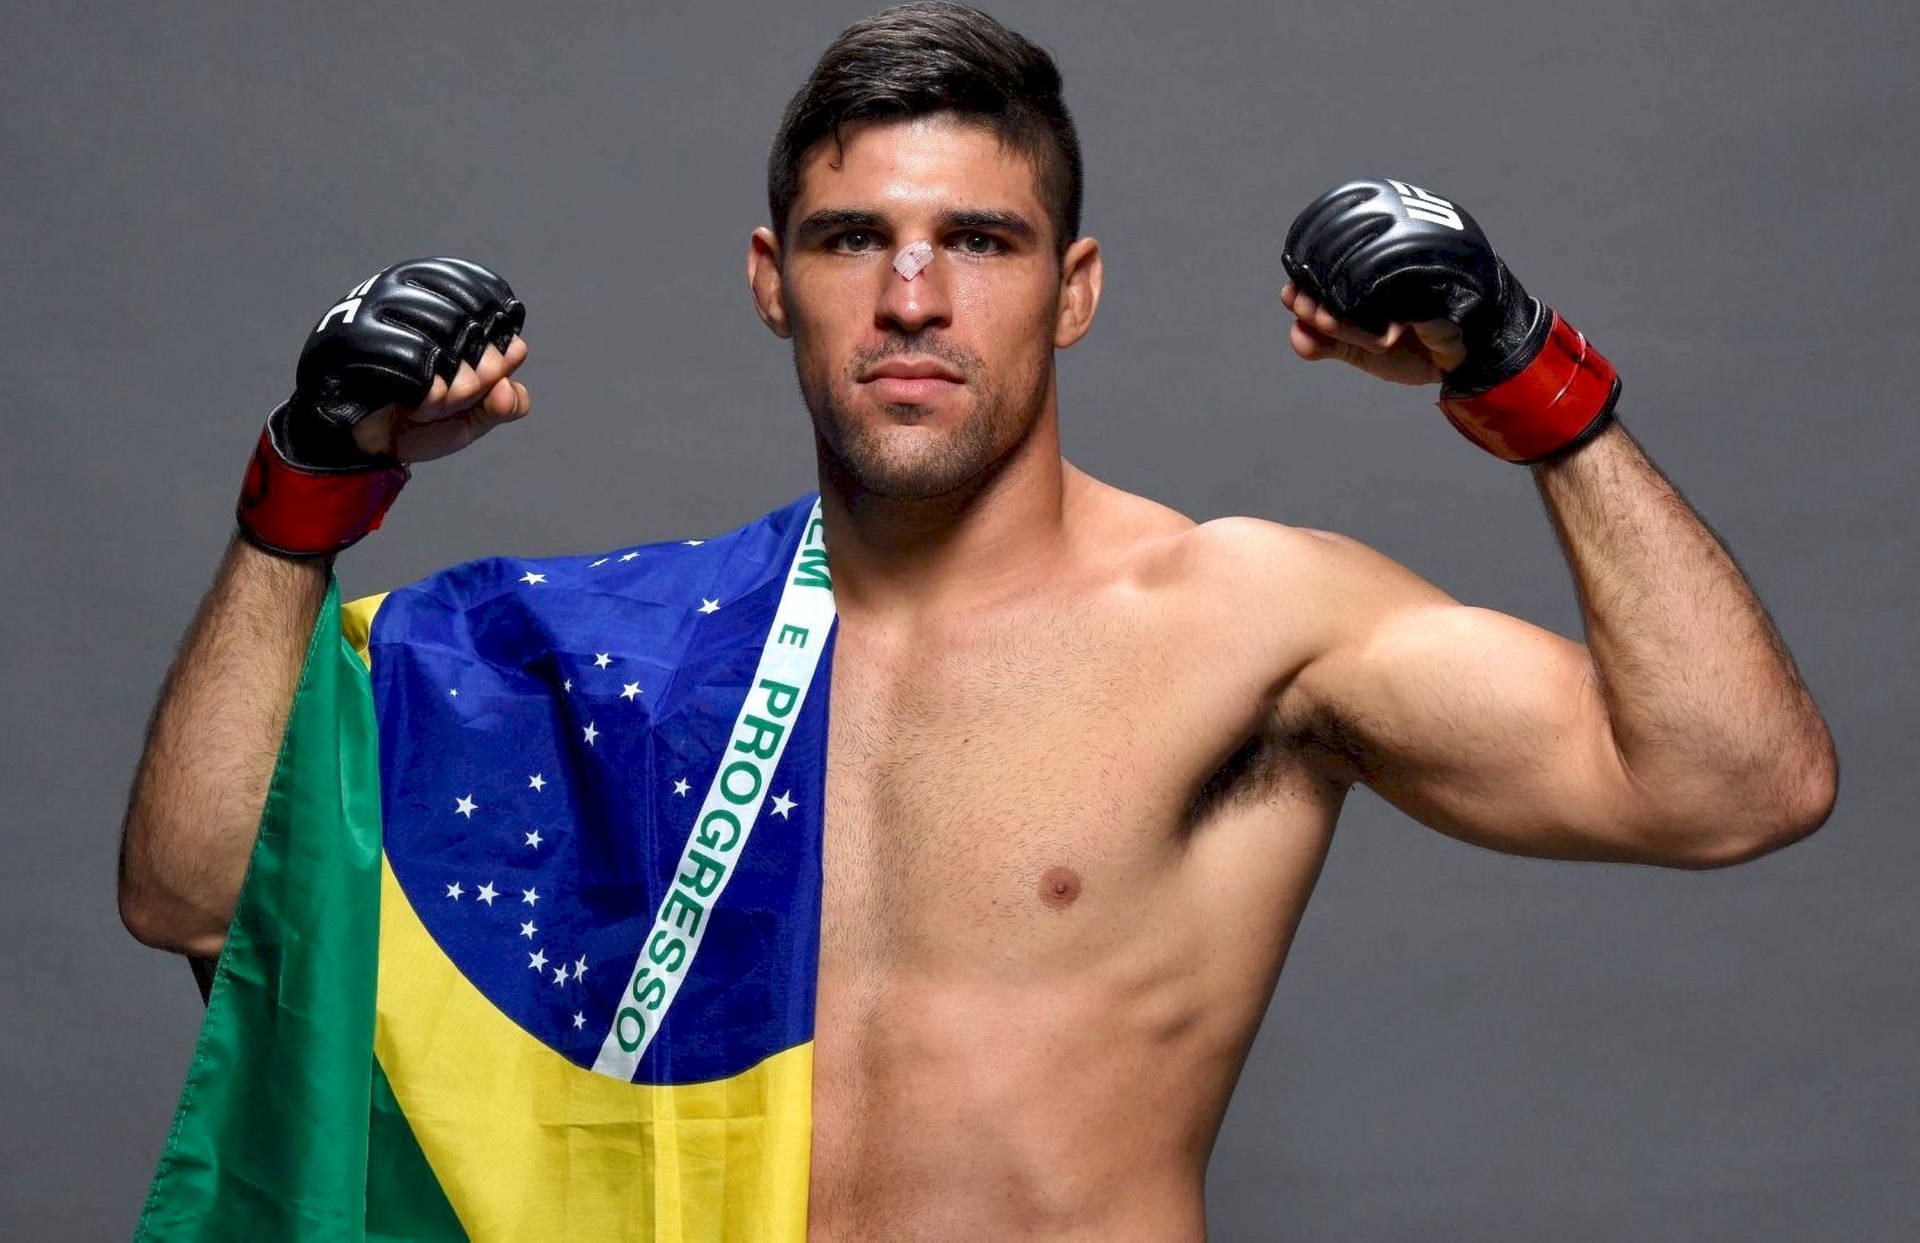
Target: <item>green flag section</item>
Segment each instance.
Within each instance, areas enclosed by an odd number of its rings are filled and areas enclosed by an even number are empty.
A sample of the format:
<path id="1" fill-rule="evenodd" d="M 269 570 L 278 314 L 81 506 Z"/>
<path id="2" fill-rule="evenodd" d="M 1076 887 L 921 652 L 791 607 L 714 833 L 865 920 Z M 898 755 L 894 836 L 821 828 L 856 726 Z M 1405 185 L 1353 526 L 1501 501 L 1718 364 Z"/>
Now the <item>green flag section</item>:
<path id="1" fill-rule="evenodd" d="M 381 854 L 377 730 L 365 664 L 343 637 L 337 582 L 329 586 L 305 660 L 246 881 L 226 942 L 180 1101 L 135 1236 L 142 1240 L 297 1240 L 465 1238 L 373 1059 Z"/>

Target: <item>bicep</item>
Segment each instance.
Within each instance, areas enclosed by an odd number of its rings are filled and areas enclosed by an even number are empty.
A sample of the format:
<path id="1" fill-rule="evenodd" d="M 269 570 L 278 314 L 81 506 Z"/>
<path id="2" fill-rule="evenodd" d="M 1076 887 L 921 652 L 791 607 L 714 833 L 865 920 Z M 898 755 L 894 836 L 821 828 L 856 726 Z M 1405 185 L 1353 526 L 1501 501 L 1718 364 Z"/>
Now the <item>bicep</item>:
<path id="1" fill-rule="evenodd" d="M 1515 617 L 1459 603 L 1418 576 L 1358 543 L 1338 537 L 1332 586 L 1344 592 L 1324 648 L 1300 673 L 1294 690 L 1311 704 L 1325 744 L 1353 776 L 1419 822 L 1456 838 L 1503 852 L 1547 858 L 1680 863 L 1658 814 L 1635 781 L 1616 747 L 1597 675 L 1585 646 Z"/>

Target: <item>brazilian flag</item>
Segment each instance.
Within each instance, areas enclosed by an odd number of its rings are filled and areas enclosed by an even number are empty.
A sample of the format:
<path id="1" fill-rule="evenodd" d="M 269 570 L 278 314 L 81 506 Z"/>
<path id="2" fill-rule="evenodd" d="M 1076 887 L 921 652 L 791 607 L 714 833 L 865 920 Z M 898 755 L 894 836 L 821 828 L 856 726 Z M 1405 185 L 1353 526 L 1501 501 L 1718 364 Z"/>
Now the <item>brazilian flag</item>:
<path id="1" fill-rule="evenodd" d="M 800 1239 L 806 1228 L 827 705 L 834 613 L 817 497 L 809 495 L 725 535 L 568 558 L 478 560 L 345 607 L 330 584 L 302 673 L 250 864 L 171 1130 L 137 1230 L 138 1239 Z"/>

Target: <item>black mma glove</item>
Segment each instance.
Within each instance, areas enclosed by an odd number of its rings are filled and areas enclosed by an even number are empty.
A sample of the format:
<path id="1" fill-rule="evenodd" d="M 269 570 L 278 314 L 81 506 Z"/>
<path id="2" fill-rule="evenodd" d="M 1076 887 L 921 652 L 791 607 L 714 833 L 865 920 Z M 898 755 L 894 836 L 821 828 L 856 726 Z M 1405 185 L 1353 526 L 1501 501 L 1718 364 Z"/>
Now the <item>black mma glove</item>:
<path id="1" fill-rule="evenodd" d="M 1321 194 L 1294 220 L 1285 242 L 1281 263 L 1294 283 L 1337 318 L 1379 335 L 1393 322 L 1447 319 L 1460 326 L 1466 361 L 1443 377 L 1439 406 L 1454 426 L 1475 443 L 1507 461 L 1529 464 L 1563 456 L 1594 437 L 1611 421 L 1621 386 L 1614 368 L 1556 313 L 1528 295 L 1497 255 L 1473 218 L 1449 201 L 1402 181 L 1365 179 L 1348 182 Z"/>
<path id="2" fill-rule="evenodd" d="M 427 400 L 435 375 L 451 383 L 462 361 L 477 366 L 489 342 L 504 352 L 524 325 L 525 309 L 504 280 L 484 267 L 456 258 L 426 258 L 399 263 L 367 279 L 326 312 L 308 338 L 297 363 L 295 392 L 269 415 L 248 469 L 236 512 L 240 530 L 253 544 L 278 555 L 302 558 L 330 556 L 375 530 L 411 471 L 397 458 L 363 453 L 354 441 L 353 426 L 390 403 L 413 408 Z"/>

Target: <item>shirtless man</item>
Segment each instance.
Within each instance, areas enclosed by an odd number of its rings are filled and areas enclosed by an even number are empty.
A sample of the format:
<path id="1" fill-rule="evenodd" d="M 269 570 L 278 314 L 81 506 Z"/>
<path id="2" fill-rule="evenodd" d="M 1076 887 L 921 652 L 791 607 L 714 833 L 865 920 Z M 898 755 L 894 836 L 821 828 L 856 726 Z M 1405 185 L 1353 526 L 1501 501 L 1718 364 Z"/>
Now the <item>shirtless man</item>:
<path id="1" fill-rule="evenodd" d="M 1353 782 L 1364 782 L 1422 824 L 1509 854 L 1703 868 L 1749 860 L 1817 829 L 1835 799 L 1836 763 L 1827 731 L 1774 628 L 1729 555 L 1616 422 L 1531 471 L 1579 586 L 1588 644 L 1466 604 L 1350 538 L 1243 517 L 1202 523 L 1093 479 L 1060 457 L 1053 356 L 1089 331 L 1101 293 L 1100 245 L 1077 235 L 1079 160 L 1047 55 L 972 10 L 913 4 L 845 31 L 790 108 L 769 176 L 775 226 L 753 231 L 747 273 L 760 318 L 791 347 L 814 428 L 839 627 L 831 690 L 824 889 L 816 1025 L 811 1231 L 815 1238 L 1201 1238 L 1207 1154 Z M 146 943 L 206 958 L 219 953 L 329 562 L 273 557 L 236 538 L 163 690 L 127 818 L 120 903 L 128 927 Z M 529 412 L 518 337 L 409 410 L 385 410 L 353 430 L 359 448 L 419 462 Z M 1288 283 L 1292 349 L 1401 383 L 1434 384 L 1473 351 L 1446 321 L 1359 328 Z M 960 106 L 971 74 L 1013 68 L 1023 91 L 999 117 Z M 837 112 L 852 98 L 903 100 L 877 117 Z M 949 77 L 926 90 L 928 49 L 943 46 Z M 895 258 L 924 241 L 932 258 L 910 276 Z M 1431 415 L 1407 435 L 1450 436 Z"/>

